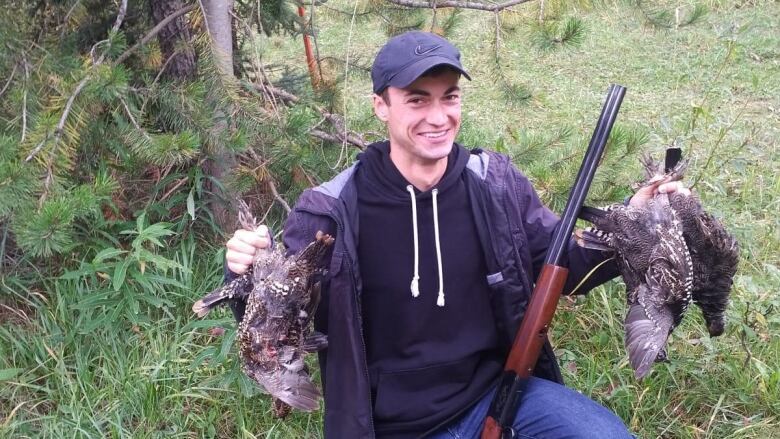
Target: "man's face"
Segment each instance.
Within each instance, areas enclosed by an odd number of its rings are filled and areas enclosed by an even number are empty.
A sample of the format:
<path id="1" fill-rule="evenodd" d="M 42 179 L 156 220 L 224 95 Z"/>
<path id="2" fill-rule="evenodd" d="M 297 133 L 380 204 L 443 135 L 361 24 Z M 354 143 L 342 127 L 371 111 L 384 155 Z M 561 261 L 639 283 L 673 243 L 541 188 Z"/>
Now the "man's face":
<path id="1" fill-rule="evenodd" d="M 445 70 L 438 75 L 421 77 L 405 88 L 401 89 L 393 87 L 388 88 L 389 105 L 381 96 L 374 96 L 374 109 L 378 118 L 387 124 L 391 145 L 391 154 L 407 163 L 428 164 L 447 157 L 460 127 L 461 119 L 461 91 L 458 85 L 460 74 L 450 70 Z"/>

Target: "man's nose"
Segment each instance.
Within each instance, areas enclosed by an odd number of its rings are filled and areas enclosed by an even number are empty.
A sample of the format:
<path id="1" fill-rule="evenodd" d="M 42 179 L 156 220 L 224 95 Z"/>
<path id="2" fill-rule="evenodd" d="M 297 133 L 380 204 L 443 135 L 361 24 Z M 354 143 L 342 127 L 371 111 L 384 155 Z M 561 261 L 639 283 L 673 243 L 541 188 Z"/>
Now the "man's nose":
<path id="1" fill-rule="evenodd" d="M 439 104 L 437 103 L 432 105 L 427 114 L 426 121 L 427 122 L 432 125 L 442 125 L 446 123 L 447 119 L 446 113 L 444 108 Z"/>

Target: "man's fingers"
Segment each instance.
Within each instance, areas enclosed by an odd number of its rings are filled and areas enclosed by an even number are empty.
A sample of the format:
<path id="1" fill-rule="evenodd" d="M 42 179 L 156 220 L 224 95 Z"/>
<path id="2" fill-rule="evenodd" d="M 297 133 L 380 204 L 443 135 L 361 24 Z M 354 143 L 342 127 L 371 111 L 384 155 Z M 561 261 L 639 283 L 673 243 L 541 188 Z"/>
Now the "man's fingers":
<path id="1" fill-rule="evenodd" d="M 239 274 L 243 274 L 253 262 L 258 249 L 266 249 L 270 244 L 270 239 L 268 229 L 264 224 L 254 231 L 240 229 L 235 231 L 234 235 L 226 244 L 227 251 L 225 255 L 228 269 L 234 273 Z"/>
<path id="2" fill-rule="evenodd" d="M 256 252 L 257 247 L 238 238 L 235 238 L 228 241 L 226 245 L 228 249 L 237 252 L 252 255 Z"/>
<path id="3" fill-rule="evenodd" d="M 247 270 L 249 266 L 250 265 L 244 264 L 238 264 L 230 262 L 228 262 L 227 265 L 228 269 L 232 272 L 239 275 L 244 274 Z"/>
<path id="4" fill-rule="evenodd" d="M 269 240 L 266 226 L 262 226 L 256 231 L 249 231 L 241 229 L 236 231 L 232 240 L 236 239 L 241 241 L 256 248 L 262 249 L 268 247 Z"/>
<path id="5" fill-rule="evenodd" d="M 226 260 L 230 263 L 249 265 L 253 262 L 253 255 L 229 250 L 226 254 Z"/>
<path id="6" fill-rule="evenodd" d="M 677 192 L 684 195 L 690 195 L 691 193 L 689 189 L 684 186 L 684 184 L 678 181 L 673 181 L 675 182 L 670 182 L 662 184 L 658 186 L 658 193 L 670 193 Z"/>

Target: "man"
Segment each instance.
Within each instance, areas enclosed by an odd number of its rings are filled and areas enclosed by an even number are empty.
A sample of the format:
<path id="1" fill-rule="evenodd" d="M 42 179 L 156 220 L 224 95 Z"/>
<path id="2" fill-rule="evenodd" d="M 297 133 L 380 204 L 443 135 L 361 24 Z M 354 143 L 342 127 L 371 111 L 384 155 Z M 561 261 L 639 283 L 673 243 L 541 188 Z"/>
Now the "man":
<path id="1" fill-rule="evenodd" d="M 389 140 L 370 145 L 354 165 L 325 184 L 303 192 L 287 221 L 282 239 L 292 254 L 302 248 L 321 230 L 336 236 L 321 304 L 314 325 L 329 337 L 329 348 L 319 356 L 325 390 L 325 436 L 336 438 L 477 437 L 510 345 L 543 262 L 549 240 L 558 218 L 541 203 L 528 180 L 502 155 L 476 149 L 470 151 L 454 142 L 461 124 L 461 76 L 471 79 L 461 64 L 459 51 L 443 38 L 423 32 L 411 32 L 392 38 L 378 53 L 372 69 L 374 114 L 387 125 Z M 514 429 L 522 437 L 547 438 L 621 438 L 630 436 L 621 420 L 599 404 L 564 386 L 550 344 L 546 345 L 521 404 Z M 268 230 L 263 226 L 257 231 L 239 230 L 227 244 L 227 266 L 233 273 L 244 273 L 258 248 L 269 246 Z M 571 245 L 569 249 L 570 277 L 565 291 L 570 291 L 605 255 Z M 580 287 L 582 293 L 617 275 L 614 265 L 606 264 Z M 677 191 L 677 183 L 669 183 L 635 193 L 630 203 L 645 203 L 656 190 Z"/>

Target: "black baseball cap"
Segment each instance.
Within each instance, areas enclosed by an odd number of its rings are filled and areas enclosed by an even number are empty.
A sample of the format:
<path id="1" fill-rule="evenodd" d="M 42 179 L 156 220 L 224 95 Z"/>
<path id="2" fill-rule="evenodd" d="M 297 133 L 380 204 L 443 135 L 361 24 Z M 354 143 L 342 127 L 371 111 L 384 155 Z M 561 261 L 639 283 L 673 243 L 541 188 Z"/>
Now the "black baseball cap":
<path id="1" fill-rule="evenodd" d="M 403 88 L 408 86 L 427 71 L 436 66 L 447 65 L 452 67 L 468 79 L 472 80 L 460 62 L 460 52 L 447 40 L 435 34 L 418 31 L 412 31 L 401 34 L 390 39 L 380 50 L 376 56 L 371 71 L 374 94 L 380 94 L 389 86 Z"/>

